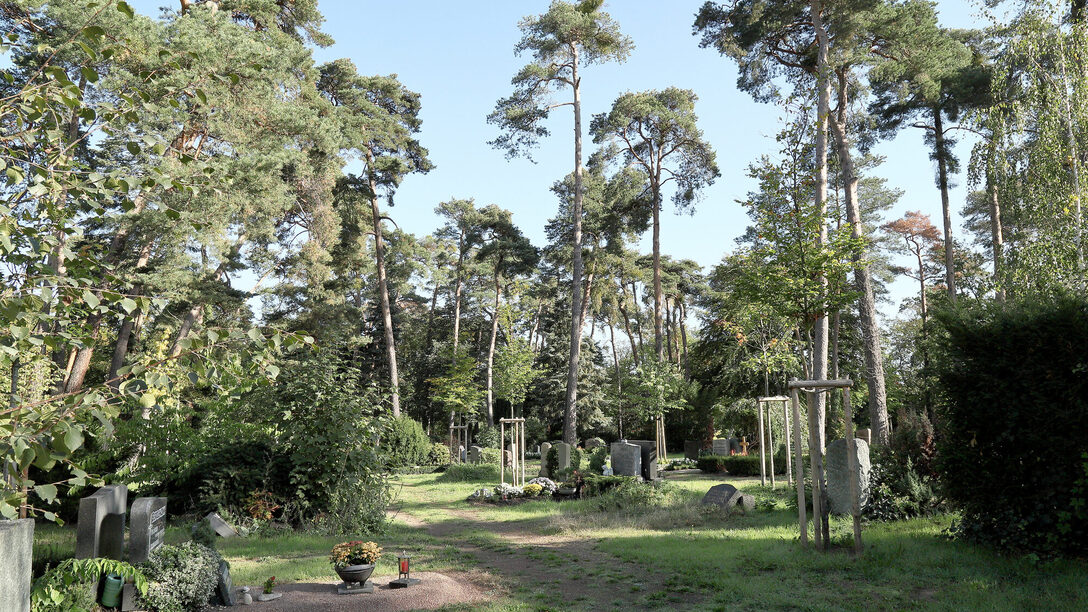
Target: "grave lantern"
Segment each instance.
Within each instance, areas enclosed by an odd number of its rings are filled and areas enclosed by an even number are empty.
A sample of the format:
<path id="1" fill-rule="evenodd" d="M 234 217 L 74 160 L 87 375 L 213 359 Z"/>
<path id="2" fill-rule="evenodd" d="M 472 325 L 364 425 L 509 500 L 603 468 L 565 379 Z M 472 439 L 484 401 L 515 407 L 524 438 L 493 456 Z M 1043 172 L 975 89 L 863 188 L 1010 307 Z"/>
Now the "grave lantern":
<path id="1" fill-rule="evenodd" d="M 394 580 L 389 583 L 390 588 L 405 588 L 419 583 L 421 579 L 415 579 L 410 577 L 410 562 L 411 556 L 404 552 L 397 555 L 399 575 L 398 579 Z"/>

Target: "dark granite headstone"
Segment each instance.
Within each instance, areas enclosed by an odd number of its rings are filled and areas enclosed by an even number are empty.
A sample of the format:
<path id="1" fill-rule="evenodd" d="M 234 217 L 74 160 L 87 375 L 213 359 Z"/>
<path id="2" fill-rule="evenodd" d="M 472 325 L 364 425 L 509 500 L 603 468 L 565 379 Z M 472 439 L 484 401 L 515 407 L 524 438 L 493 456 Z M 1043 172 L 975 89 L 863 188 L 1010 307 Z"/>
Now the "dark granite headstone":
<path id="1" fill-rule="evenodd" d="M 91 495 L 80 500 L 77 518 L 76 549 L 75 558 L 93 558 L 102 557 L 122 561 L 124 556 L 125 515 L 128 489 L 122 485 L 109 485 L 101 488 Z"/>
<path id="2" fill-rule="evenodd" d="M 235 597 L 231 580 L 229 563 L 225 560 L 219 562 L 218 573 L 218 580 L 216 588 L 216 594 L 218 597 L 220 604 L 227 606 L 235 606 Z"/>
<path id="3" fill-rule="evenodd" d="M 750 495 L 744 494 L 733 486 L 728 484 L 720 484 L 713 486 L 704 496 L 700 504 L 716 505 L 724 509 L 728 514 L 739 508 L 745 515 L 754 510 L 754 498 Z"/>
<path id="4" fill-rule="evenodd" d="M 698 460 L 700 451 L 702 446 L 702 441 L 689 441 L 684 441 L 684 453 L 685 459 L 692 460 Z"/>
<path id="5" fill-rule="evenodd" d="M 628 440 L 629 443 L 637 445 L 641 448 L 641 476 L 648 481 L 658 480 L 657 447 L 656 441 L 648 440 Z"/>
<path id="6" fill-rule="evenodd" d="M 129 562 L 134 564 L 146 561 L 151 553 L 163 544 L 165 532 L 167 499 L 163 497 L 140 497 L 133 502 L 130 513 Z"/>
<path id="7" fill-rule="evenodd" d="M 641 461 L 641 450 L 638 445 L 629 443 L 624 441 L 620 441 L 611 444 L 611 463 L 614 475 L 623 476 L 640 476 L 642 464 Z"/>

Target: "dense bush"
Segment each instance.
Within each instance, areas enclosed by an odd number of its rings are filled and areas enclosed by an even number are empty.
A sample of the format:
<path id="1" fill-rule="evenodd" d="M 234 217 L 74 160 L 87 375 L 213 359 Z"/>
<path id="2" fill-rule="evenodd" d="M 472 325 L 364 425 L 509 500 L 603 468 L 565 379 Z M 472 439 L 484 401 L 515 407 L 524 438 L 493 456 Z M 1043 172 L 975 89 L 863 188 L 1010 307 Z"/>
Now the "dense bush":
<path id="1" fill-rule="evenodd" d="M 455 464 L 450 466 L 435 479 L 435 482 L 486 482 L 491 483 L 499 480 L 499 469 L 496 461 L 495 463 L 475 464 Z"/>
<path id="2" fill-rule="evenodd" d="M 1084 486 L 1084 456 L 1088 449 L 1088 356 L 1088 303 L 1082 297 L 1053 299 L 941 313 L 938 318 L 947 337 L 942 349 L 932 356 L 943 400 L 938 408 L 937 464 L 943 494 L 960 508 L 962 517 L 954 532 L 965 538 L 990 543 L 1007 550 L 1038 553 L 1083 555 L 1088 548 L 1088 516 Z"/>
<path id="3" fill-rule="evenodd" d="M 381 447 L 385 454 L 385 460 L 388 465 L 393 467 L 426 464 L 429 458 L 432 448 L 432 443 L 420 423 L 407 416 L 402 416 L 391 420 L 381 440 Z"/>
<path id="4" fill-rule="evenodd" d="M 428 458 L 428 464 L 433 465 L 449 465 L 451 462 L 451 457 L 450 448 L 447 443 L 435 442 L 431 447 Z"/>
<path id="5" fill-rule="evenodd" d="M 168 478 L 161 487 L 171 506 L 181 512 L 190 511 L 201 515 L 224 508 L 241 509 L 251 492 L 258 490 L 269 491 L 282 495 L 290 491 L 291 458 L 286 452 L 274 448 L 270 440 L 225 441 L 224 445 L 211 448 L 200 456 L 191 468 L 173 478 Z"/>
<path id="6" fill-rule="evenodd" d="M 627 482 L 637 481 L 638 479 L 632 476 L 616 476 L 588 475 L 584 477 L 584 485 L 583 494 L 586 496 L 598 496 Z"/>
<path id="7" fill-rule="evenodd" d="M 480 454 L 480 459 L 483 464 L 498 466 L 501 455 L 501 450 L 497 448 L 482 448 Z"/>
<path id="8" fill-rule="evenodd" d="M 476 433 L 475 437 L 476 445 L 486 448 L 491 448 L 498 449 L 500 446 L 500 431 L 498 427 L 482 425 Z"/>
<path id="9" fill-rule="evenodd" d="M 588 461 L 588 470 L 590 473 L 599 475 L 602 474 L 603 468 L 610 456 L 610 453 L 607 447 L 602 446 L 596 448 L 591 451 L 586 451 L 589 456 Z"/>
<path id="10" fill-rule="evenodd" d="M 183 612 L 203 610 L 212 596 L 218 580 L 218 568 L 221 558 L 214 550 L 194 542 L 189 542 L 176 546 L 164 545 L 152 553 L 146 562 L 140 564 L 139 568 L 149 580 L 149 586 L 146 595 L 139 600 L 142 608 L 157 612 Z"/>
<path id="11" fill-rule="evenodd" d="M 703 455 L 696 461 L 697 467 L 705 473 L 727 473 L 734 476 L 760 476 L 760 458 L 758 454 L 728 456 L 716 455 Z M 780 446 L 774 457 L 775 473 L 784 475 L 786 469 L 785 448 Z"/>
<path id="12" fill-rule="evenodd" d="M 935 492 L 933 479 L 919 472 L 915 467 L 911 457 L 900 460 L 893 449 L 884 447 L 874 447 L 870 480 L 870 491 L 869 500 L 863 511 L 868 518 L 875 520 L 898 520 L 931 514 L 937 511 L 940 505 L 940 500 Z"/>

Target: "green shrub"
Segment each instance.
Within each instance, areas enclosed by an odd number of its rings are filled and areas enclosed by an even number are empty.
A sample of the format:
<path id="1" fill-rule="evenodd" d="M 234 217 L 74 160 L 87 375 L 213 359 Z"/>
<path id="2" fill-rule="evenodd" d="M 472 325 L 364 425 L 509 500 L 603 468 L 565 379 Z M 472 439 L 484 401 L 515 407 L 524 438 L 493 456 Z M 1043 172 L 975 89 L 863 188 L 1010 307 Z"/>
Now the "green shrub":
<path id="1" fill-rule="evenodd" d="M 493 483 L 498 481 L 500 477 L 499 470 L 497 462 L 493 463 L 479 464 L 455 464 L 451 465 L 435 479 L 435 482 L 480 482 Z"/>
<path id="2" fill-rule="evenodd" d="M 542 460 L 546 463 L 548 474 L 555 478 L 558 476 L 558 458 L 557 449 L 553 446 L 548 452 L 546 457 Z"/>
<path id="3" fill-rule="evenodd" d="M 943 400 L 937 409 L 937 465 L 943 494 L 962 511 L 954 534 L 1016 552 L 1081 556 L 1088 547 L 1088 514 L 1083 486 L 1085 454 L 1088 450 L 1088 367 L 1088 302 L 1082 297 L 1060 297 L 940 313 L 937 318 L 947 338 L 931 355 Z"/>
<path id="4" fill-rule="evenodd" d="M 609 483 L 610 488 L 595 498 L 600 509 L 614 509 L 628 512 L 649 509 L 655 509 L 667 505 L 678 496 L 682 494 L 679 488 L 672 484 L 663 481 L 651 482 L 642 482 L 634 477 L 614 477 L 622 480 L 613 484 Z"/>
<path id="5" fill-rule="evenodd" d="M 915 469 L 913 459 L 908 456 L 904 461 L 897 457 L 897 452 L 890 447 L 874 447 L 872 467 L 870 478 L 870 496 L 863 513 L 870 519 L 888 521 L 928 515 L 935 513 L 940 505 L 940 500 L 934 491 L 934 480 Z"/>
<path id="6" fill-rule="evenodd" d="M 89 612 L 96 609 L 97 584 L 104 574 L 118 575 L 127 581 L 132 581 L 138 593 L 146 593 L 148 588 L 147 578 L 140 570 L 127 563 L 103 558 L 67 559 L 46 572 L 33 583 L 31 594 L 31 609 L 35 612 Z"/>
<path id="7" fill-rule="evenodd" d="M 205 518 L 191 525 L 191 540 L 196 543 L 212 549 L 216 549 L 217 539 L 217 535 L 208 519 Z"/>
<path id="8" fill-rule="evenodd" d="M 224 508 L 240 508 L 244 505 L 246 497 L 254 490 L 270 491 L 282 495 L 290 492 L 289 475 L 291 471 L 291 457 L 285 452 L 273 448 L 271 441 L 257 440 L 234 441 L 206 450 L 190 470 L 165 480 L 161 488 L 162 494 L 168 497 L 168 503 L 180 512 L 192 512 L 201 515 Z"/>
<path id="9" fill-rule="evenodd" d="M 702 455 L 696 462 L 697 467 L 705 473 L 727 473 L 734 476 L 760 476 L 760 458 L 758 454 L 728 456 L 716 455 Z M 786 467 L 785 448 L 780 446 L 774 457 L 775 473 L 785 475 Z"/>
<path id="10" fill-rule="evenodd" d="M 421 424 L 408 416 L 402 416 L 391 420 L 387 429 L 382 437 L 381 446 L 385 453 L 385 460 L 389 466 L 395 467 L 413 465 L 421 465 L 427 462 L 431 454 L 432 444 Z"/>
<path id="11" fill-rule="evenodd" d="M 501 455 L 501 450 L 497 448 L 482 448 L 480 453 L 481 463 L 491 465 L 498 466 Z"/>
<path id="12" fill-rule="evenodd" d="M 56 567 L 63 562 L 74 557 L 74 551 L 71 545 L 67 546 L 63 546 L 59 544 L 44 544 L 36 543 L 33 548 L 32 569 L 32 577 L 36 579 L 44 575 L 49 568 Z"/>
<path id="13" fill-rule="evenodd" d="M 221 558 L 214 550 L 194 542 L 189 542 L 176 546 L 164 545 L 152 553 L 147 561 L 138 566 L 150 582 L 147 593 L 138 600 L 142 607 L 153 612 L 183 612 L 203 610 L 212 596 L 218 580 L 218 569 Z"/>
<path id="14" fill-rule="evenodd" d="M 451 462 L 451 457 L 450 448 L 447 443 L 435 442 L 431 447 L 428 458 L 428 463 L 431 465 L 449 465 Z"/>
<path id="15" fill-rule="evenodd" d="M 588 475 L 584 477 L 584 483 L 583 494 L 586 496 L 597 496 L 607 492 L 627 482 L 637 481 L 638 479 L 632 476 L 616 476 Z"/>
<path id="16" fill-rule="evenodd" d="M 475 436 L 476 445 L 486 448 L 491 448 L 498 449 L 500 446 L 500 430 L 496 427 L 484 425 L 480 427 Z"/>
<path id="17" fill-rule="evenodd" d="M 608 448 L 603 446 L 595 448 L 591 451 L 586 451 L 589 455 L 588 464 L 588 471 L 598 475 L 602 473 L 605 464 L 609 458 L 610 454 Z"/>

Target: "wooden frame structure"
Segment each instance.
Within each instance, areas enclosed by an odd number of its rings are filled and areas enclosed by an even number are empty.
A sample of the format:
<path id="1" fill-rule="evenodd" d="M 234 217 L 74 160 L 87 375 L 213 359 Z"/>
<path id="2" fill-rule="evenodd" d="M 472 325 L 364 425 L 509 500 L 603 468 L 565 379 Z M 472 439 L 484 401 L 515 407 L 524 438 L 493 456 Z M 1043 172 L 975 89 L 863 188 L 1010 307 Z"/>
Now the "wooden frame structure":
<path id="1" fill-rule="evenodd" d="M 807 546 L 808 538 L 802 451 L 798 394 L 804 390 L 806 398 L 818 393 L 825 393 L 839 389 L 843 389 L 843 400 L 845 432 L 847 443 L 847 465 L 852 499 L 851 512 L 853 518 L 854 552 L 858 556 L 862 553 L 861 520 L 858 494 L 860 485 L 857 467 L 858 452 L 853 429 L 850 392 L 853 383 L 850 379 L 830 380 L 802 380 L 792 379 L 788 385 L 794 420 L 795 477 L 799 514 L 800 539 L 803 546 Z M 815 419 L 816 415 L 809 410 L 809 443 L 813 490 L 814 545 L 827 551 L 830 544 L 826 510 L 823 506 L 823 500 L 826 495 L 826 486 L 823 469 L 824 450 L 823 429 Z"/>
<path id="2" fill-rule="evenodd" d="M 462 446 L 466 452 L 469 446 L 468 441 L 468 426 L 464 421 L 463 414 L 457 420 L 462 424 L 450 426 L 449 443 L 451 458 L 451 463 L 462 463 L 461 452 Z"/>
<path id="3" fill-rule="evenodd" d="M 500 484 L 505 484 L 505 477 L 506 467 L 503 452 L 506 441 L 506 425 L 510 424 L 511 441 L 515 449 L 511 454 L 511 484 L 515 486 L 525 486 L 525 443 L 524 418 L 500 418 L 500 451 L 499 455 L 500 469 Z"/>
<path id="4" fill-rule="evenodd" d="M 664 415 L 660 415 L 655 420 L 655 428 L 656 426 L 655 438 L 657 455 L 659 463 L 667 463 L 666 439 L 664 419 Z"/>
<path id="5" fill-rule="evenodd" d="M 769 456 L 771 488 L 775 488 L 774 446 L 771 422 L 771 404 L 780 403 L 783 410 L 785 439 L 786 472 L 789 485 L 792 486 L 793 481 L 790 451 L 790 428 L 789 409 L 788 404 L 791 398 L 784 396 L 773 396 L 757 398 L 758 421 L 760 441 L 760 459 L 761 485 L 766 487 L 766 456 Z M 764 414 L 765 410 L 767 416 L 766 437 L 764 433 Z"/>

